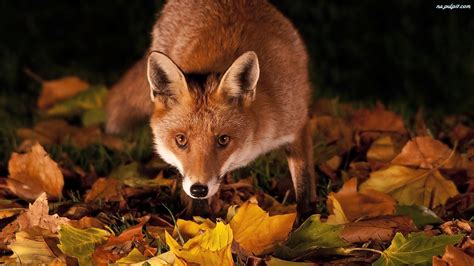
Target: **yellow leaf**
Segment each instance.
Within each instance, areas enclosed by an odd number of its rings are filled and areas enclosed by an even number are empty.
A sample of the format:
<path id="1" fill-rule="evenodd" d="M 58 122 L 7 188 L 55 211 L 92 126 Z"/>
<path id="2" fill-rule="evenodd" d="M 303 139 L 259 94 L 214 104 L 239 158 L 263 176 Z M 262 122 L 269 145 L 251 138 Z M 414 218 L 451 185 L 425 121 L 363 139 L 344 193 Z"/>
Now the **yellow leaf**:
<path id="1" fill-rule="evenodd" d="M 177 222 L 177 229 L 185 239 L 189 239 L 194 237 L 199 234 L 207 230 L 215 227 L 215 224 L 209 219 L 202 219 L 200 223 L 195 222 L 186 220 L 178 219 Z M 199 220 L 200 217 L 194 217 L 195 220 Z M 173 235 L 176 235 L 174 231 Z M 176 232 L 176 227 L 175 230 Z"/>
<path id="2" fill-rule="evenodd" d="M 45 191 L 50 199 L 57 199 L 61 197 L 64 184 L 64 178 L 56 162 L 52 160 L 40 144 L 37 143 L 32 147 L 30 152 L 23 154 L 13 153 L 8 164 L 9 176 L 7 183 L 8 188 L 15 194 L 21 198 L 29 200 L 33 200 L 40 196 Z"/>
<path id="3" fill-rule="evenodd" d="M 390 162 L 396 155 L 396 151 L 392 138 L 389 136 L 383 136 L 374 141 L 371 146 L 367 153 L 367 158 L 369 161 Z"/>
<path id="4" fill-rule="evenodd" d="M 397 200 L 400 204 L 409 205 L 422 205 L 431 208 L 444 204 L 449 198 L 459 194 L 455 185 L 453 182 L 445 179 L 438 170 L 413 169 L 403 166 L 393 165 L 385 169 L 371 173 L 369 179 L 360 186 L 360 191 L 364 192 L 371 189 L 387 193 Z"/>
<path id="5" fill-rule="evenodd" d="M 271 217 L 256 204 L 255 203 L 245 202 L 238 210 L 230 222 L 230 225 L 233 231 L 235 241 L 246 250 L 256 255 L 259 255 L 272 249 L 275 244 L 281 241 L 285 240 L 291 230 L 296 217 L 296 213 L 277 215 Z"/>
<path id="6" fill-rule="evenodd" d="M 328 197 L 328 202 L 332 203 L 331 207 L 333 207 L 330 209 L 331 215 L 328 216 L 327 223 L 330 224 L 345 224 L 350 222 L 344 213 L 344 212 L 341 205 L 335 196 L 330 194 Z"/>
<path id="7" fill-rule="evenodd" d="M 40 109 L 44 109 L 59 101 L 69 98 L 75 95 L 80 92 L 85 90 L 91 86 L 88 83 L 74 76 L 68 76 L 60 79 L 47 81 L 42 81 L 42 90 L 40 96 L 38 100 L 38 106 Z"/>
<path id="8" fill-rule="evenodd" d="M 178 266 L 185 266 L 186 264 L 176 260 L 176 256 L 171 252 L 170 251 L 166 252 L 154 257 L 145 260 L 137 261 L 138 257 L 132 257 L 128 258 L 133 251 L 136 255 L 139 255 L 135 252 L 137 252 L 141 254 L 138 250 L 134 249 L 128 256 L 116 262 L 116 263 L 120 265 L 139 266 L 147 265 L 154 266 L 169 266 L 173 265 Z M 129 259 L 124 259 L 127 258 Z"/>
<path id="9" fill-rule="evenodd" d="M 51 249 L 49 248 L 44 239 L 43 234 L 49 234 L 46 230 L 36 227 L 25 231 L 18 232 L 16 235 L 16 239 L 13 243 L 8 246 L 14 253 L 13 258 L 17 258 L 17 262 L 21 264 L 26 264 L 35 263 L 33 264 L 45 263 L 58 265 L 60 264 L 65 265 L 65 262 L 61 262 L 61 260 L 55 256 Z"/>
<path id="10" fill-rule="evenodd" d="M 224 265 L 233 265 L 231 250 L 231 246 L 233 238 L 233 234 L 229 225 L 226 225 L 222 222 L 217 222 L 215 228 L 209 229 L 186 242 L 183 246 L 179 245 L 175 239 L 165 231 L 166 242 L 170 248 L 170 251 L 177 256 L 175 263 L 179 265 L 179 262 L 186 266 L 186 263 L 195 263 L 201 265 L 217 266 Z"/>
<path id="11" fill-rule="evenodd" d="M 351 222 L 361 218 L 374 217 L 385 215 L 391 215 L 395 213 L 395 208 L 396 202 L 391 196 L 381 192 L 373 190 L 368 190 L 364 192 L 357 191 L 357 178 L 353 178 L 346 182 L 345 182 L 341 190 L 337 193 L 331 192 L 328 197 L 327 204 L 330 213 L 335 215 L 331 215 L 327 218 L 329 223 L 338 224 Z"/>

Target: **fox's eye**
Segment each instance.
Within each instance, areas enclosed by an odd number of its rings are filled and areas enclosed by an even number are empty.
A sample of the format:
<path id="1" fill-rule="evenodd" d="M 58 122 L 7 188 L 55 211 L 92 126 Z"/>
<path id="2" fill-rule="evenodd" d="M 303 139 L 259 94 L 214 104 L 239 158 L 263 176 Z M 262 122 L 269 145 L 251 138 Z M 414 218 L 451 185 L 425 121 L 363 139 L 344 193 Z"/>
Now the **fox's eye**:
<path id="1" fill-rule="evenodd" d="M 184 134 L 180 133 L 181 134 L 177 134 L 175 138 L 176 143 L 179 148 L 185 148 L 187 146 L 187 142 L 188 142 L 187 138 Z"/>
<path id="2" fill-rule="evenodd" d="M 220 147 L 226 147 L 230 140 L 230 137 L 227 135 L 220 135 L 219 137 L 218 135 L 217 142 Z"/>

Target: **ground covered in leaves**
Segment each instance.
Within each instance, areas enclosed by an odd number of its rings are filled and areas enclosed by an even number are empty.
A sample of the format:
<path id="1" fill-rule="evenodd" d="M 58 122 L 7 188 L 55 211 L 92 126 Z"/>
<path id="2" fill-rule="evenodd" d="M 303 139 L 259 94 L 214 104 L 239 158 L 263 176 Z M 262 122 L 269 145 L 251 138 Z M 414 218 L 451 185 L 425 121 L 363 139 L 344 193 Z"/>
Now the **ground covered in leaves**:
<path id="1" fill-rule="evenodd" d="M 105 117 L 103 110 L 107 89 L 102 86 L 92 86 L 74 76 L 42 82 L 42 92 L 37 102 L 39 119 L 32 128 L 21 128 L 16 131 L 18 143 L 8 162 L 8 176 L 2 177 L 0 183 L 0 262 L 8 264 L 25 264 L 34 263 L 80 265 L 196 265 L 286 265 L 343 264 L 403 265 L 407 264 L 474 265 L 474 241 L 472 237 L 472 219 L 474 212 L 474 138 L 473 116 L 451 116 L 429 123 L 421 110 L 413 117 L 402 117 L 379 104 L 369 108 L 360 108 L 333 100 L 321 99 L 316 101 L 311 122 L 314 143 L 315 167 L 318 173 L 318 213 L 297 224 L 295 210 L 294 195 L 284 156 L 279 150 L 262 157 L 248 167 L 226 175 L 219 194 L 209 204 L 208 217 L 192 216 L 189 201 L 180 189 L 179 175 L 152 152 L 149 131 L 146 127 L 124 136 L 111 136 L 103 132 Z"/>

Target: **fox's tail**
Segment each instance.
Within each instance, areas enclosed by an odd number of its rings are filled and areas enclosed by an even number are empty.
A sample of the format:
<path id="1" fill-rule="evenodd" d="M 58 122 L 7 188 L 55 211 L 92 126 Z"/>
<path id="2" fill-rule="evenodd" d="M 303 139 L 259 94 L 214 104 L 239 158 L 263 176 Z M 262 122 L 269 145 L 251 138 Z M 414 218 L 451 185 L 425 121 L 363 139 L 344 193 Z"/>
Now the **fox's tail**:
<path id="1" fill-rule="evenodd" d="M 149 85 L 146 74 L 147 64 L 146 65 L 147 59 L 145 55 L 144 57 L 133 65 L 110 90 L 108 96 L 106 106 L 107 121 L 106 126 L 106 131 L 109 133 L 117 133 L 125 131 L 130 128 L 143 123 L 148 120 L 152 113 L 153 109 L 153 104 L 150 98 Z"/>

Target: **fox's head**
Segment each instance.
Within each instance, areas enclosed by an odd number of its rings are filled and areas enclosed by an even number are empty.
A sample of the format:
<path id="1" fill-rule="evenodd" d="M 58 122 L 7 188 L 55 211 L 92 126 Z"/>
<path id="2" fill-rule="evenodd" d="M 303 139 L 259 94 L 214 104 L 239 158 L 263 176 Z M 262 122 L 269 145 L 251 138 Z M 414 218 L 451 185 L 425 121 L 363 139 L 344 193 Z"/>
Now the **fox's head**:
<path id="1" fill-rule="evenodd" d="M 155 104 L 155 108 L 151 121 L 155 147 L 160 156 L 167 162 L 177 168 L 183 176 L 183 189 L 190 196 L 194 198 L 207 198 L 213 195 L 218 191 L 221 178 L 228 172 L 246 164 L 256 156 L 243 147 L 251 145 L 257 125 L 252 118 L 255 114 L 251 113 L 249 108 L 255 96 L 256 86 L 260 71 L 257 57 L 254 52 L 246 52 L 234 61 L 230 67 L 224 73 L 186 74 L 165 54 L 158 52 L 153 52 L 149 55 L 147 73 L 151 91 L 151 97 Z"/>

